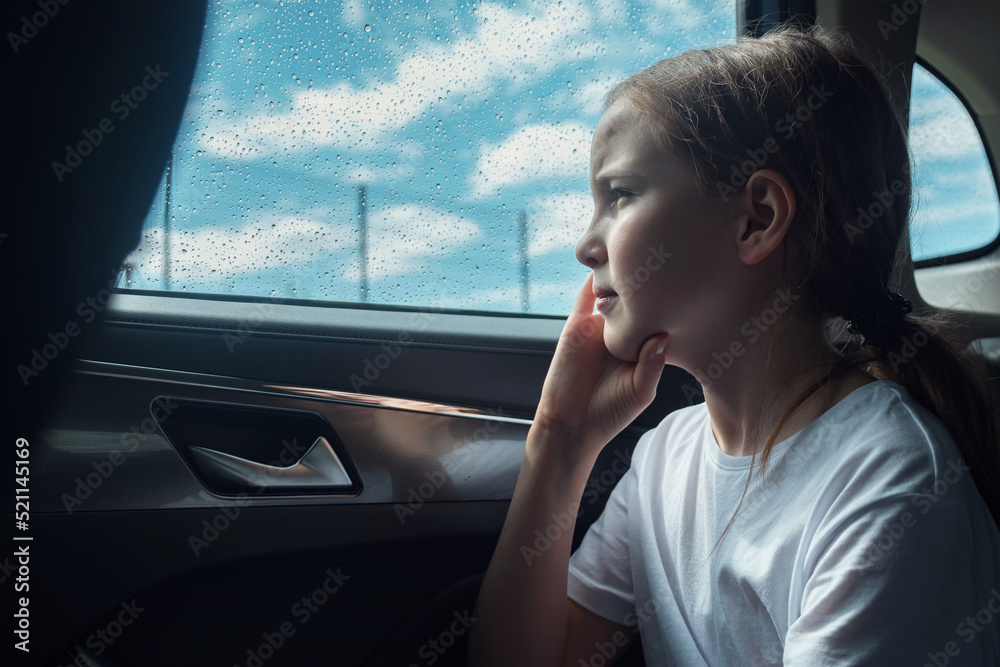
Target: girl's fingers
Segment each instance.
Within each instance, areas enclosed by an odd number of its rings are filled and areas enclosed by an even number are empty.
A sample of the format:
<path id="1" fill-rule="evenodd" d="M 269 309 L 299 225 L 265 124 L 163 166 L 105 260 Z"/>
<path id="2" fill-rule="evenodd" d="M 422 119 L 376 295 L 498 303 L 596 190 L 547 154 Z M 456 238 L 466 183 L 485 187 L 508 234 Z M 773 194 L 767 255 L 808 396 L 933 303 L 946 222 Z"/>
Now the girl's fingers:
<path id="1" fill-rule="evenodd" d="M 641 349 L 633 375 L 633 384 L 637 397 L 648 404 L 655 396 L 656 387 L 664 368 L 669 335 L 664 333 L 652 337 L 646 341 Z"/>
<path id="2" fill-rule="evenodd" d="M 585 280 L 577 296 L 570 315 L 590 315 L 593 313 L 595 298 L 592 285 L 593 281 L 593 272 L 591 272 Z"/>

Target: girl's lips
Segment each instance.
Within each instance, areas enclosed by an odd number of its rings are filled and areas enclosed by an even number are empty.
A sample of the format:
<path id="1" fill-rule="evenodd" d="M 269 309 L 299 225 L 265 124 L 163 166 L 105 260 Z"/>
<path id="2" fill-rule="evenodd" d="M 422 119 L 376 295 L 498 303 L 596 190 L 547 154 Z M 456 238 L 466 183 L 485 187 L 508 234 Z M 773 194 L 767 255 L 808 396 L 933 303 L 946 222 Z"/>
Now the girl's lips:
<path id="1" fill-rule="evenodd" d="M 616 301 L 619 295 L 615 294 L 612 294 L 600 297 L 596 300 L 596 307 L 599 312 L 603 312 L 612 306 Z"/>
<path id="2" fill-rule="evenodd" d="M 593 293 L 596 299 L 596 307 L 598 311 L 602 311 L 610 307 L 618 297 L 618 294 L 614 291 L 603 287 L 593 286 Z"/>
<path id="3" fill-rule="evenodd" d="M 594 296 L 599 299 L 608 297 L 617 296 L 616 292 L 610 289 L 594 286 L 593 291 Z"/>

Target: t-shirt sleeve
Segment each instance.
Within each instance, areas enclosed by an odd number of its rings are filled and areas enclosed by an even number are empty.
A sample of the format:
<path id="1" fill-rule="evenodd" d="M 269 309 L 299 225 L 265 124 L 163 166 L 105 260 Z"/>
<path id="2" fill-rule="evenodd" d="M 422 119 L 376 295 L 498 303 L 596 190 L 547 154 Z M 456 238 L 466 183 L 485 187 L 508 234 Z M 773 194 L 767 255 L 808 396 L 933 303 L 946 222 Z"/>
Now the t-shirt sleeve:
<path id="1" fill-rule="evenodd" d="M 992 664 L 996 657 L 992 632 L 976 632 L 964 622 L 985 606 L 993 594 L 975 581 L 977 556 L 974 552 L 970 520 L 963 503 L 945 496 L 936 500 L 926 514 L 919 509 L 931 505 L 925 496 L 909 494 L 888 497 L 855 509 L 851 516 L 844 516 L 833 526 L 819 530 L 813 568 L 802 589 L 800 615 L 790 626 L 786 636 L 783 665 L 787 667 L 859 666 L 947 664 L 951 667 Z"/>
<path id="2" fill-rule="evenodd" d="M 590 527 L 576 552 L 571 556 L 568 575 L 568 596 L 586 609 L 604 618 L 626 625 L 635 615 L 631 613 L 635 607 L 628 538 L 628 512 L 636 472 L 633 464 L 612 491 L 603 512 Z"/>

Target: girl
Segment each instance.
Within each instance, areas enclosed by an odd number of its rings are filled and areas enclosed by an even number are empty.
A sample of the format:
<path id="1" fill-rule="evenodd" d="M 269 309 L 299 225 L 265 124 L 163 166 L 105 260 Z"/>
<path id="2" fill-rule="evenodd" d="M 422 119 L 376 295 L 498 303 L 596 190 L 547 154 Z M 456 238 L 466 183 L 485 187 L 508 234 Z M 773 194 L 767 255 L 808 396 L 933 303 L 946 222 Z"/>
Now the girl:
<path id="1" fill-rule="evenodd" d="M 912 313 L 909 302 L 891 290 L 894 264 L 905 233 L 911 199 L 906 134 L 875 71 L 851 45 L 818 32 L 783 31 L 665 60 L 612 89 L 593 138 L 590 180 L 596 211 L 576 255 L 590 269 L 559 342 L 539 402 L 507 520 L 480 592 L 469 648 L 471 665 L 608 665 L 616 660 L 641 629 L 646 665 L 996 665 L 1000 659 L 1000 462 L 990 393 L 944 320 Z M 652 401 L 664 363 L 683 367 L 702 381 L 706 402 L 674 412 L 639 440 L 626 473 L 571 559 L 572 521 L 599 451 Z M 538 532 L 570 523 L 543 554 L 533 549 Z M 827 323 L 847 320 L 846 340 L 833 346 Z"/>

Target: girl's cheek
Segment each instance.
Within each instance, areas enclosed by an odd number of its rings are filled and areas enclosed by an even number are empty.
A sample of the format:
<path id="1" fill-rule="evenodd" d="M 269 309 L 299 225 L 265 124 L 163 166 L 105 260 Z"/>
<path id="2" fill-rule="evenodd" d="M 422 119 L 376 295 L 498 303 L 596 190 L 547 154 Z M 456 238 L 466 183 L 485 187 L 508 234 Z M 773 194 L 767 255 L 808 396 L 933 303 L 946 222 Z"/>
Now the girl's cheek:
<path id="1" fill-rule="evenodd" d="M 620 265 L 633 260 L 630 256 L 633 252 L 636 245 L 639 241 L 634 229 L 627 224 L 627 221 L 623 221 L 623 224 L 616 226 L 608 240 L 608 254 L 614 266 L 614 259 L 618 259 L 618 266 L 615 271 L 625 269 L 627 272 L 627 267 Z"/>

